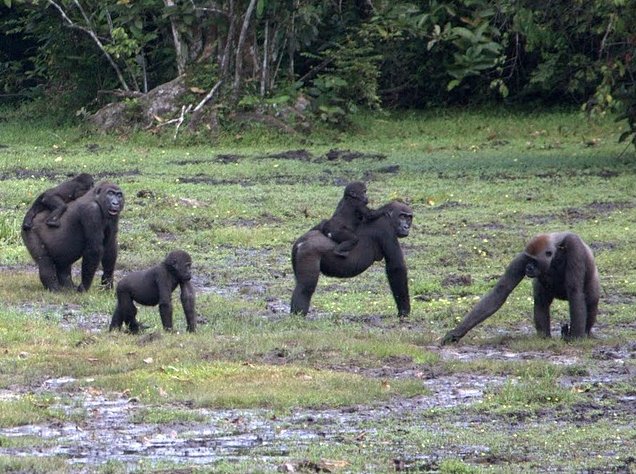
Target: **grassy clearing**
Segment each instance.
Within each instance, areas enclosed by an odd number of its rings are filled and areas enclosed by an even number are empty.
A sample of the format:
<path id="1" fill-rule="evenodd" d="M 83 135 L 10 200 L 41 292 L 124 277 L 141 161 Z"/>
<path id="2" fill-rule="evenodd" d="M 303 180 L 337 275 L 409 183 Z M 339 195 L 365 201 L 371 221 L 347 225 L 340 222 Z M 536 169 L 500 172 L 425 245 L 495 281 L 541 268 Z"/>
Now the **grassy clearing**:
<path id="1" fill-rule="evenodd" d="M 280 136 L 257 128 L 219 137 L 211 143 L 183 138 L 178 143 L 152 136 L 107 137 L 86 135 L 73 129 L 53 130 L 33 124 L 2 122 L 0 130 L 0 234 L 0 392 L 20 393 L 19 398 L 0 399 L 0 427 L 11 427 L 54 422 L 88 424 L 91 420 L 77 399 L 94 392 L 107 397 L 133 397 L 143 406 L 130 417 L 130 422 L 170 427 L 210 423 L 206 410 L 228 408 L 272 410 L 280 416 L 302 409 L 369 406 L 369 413 L 398 400 L 441 400 L 429 410 L 418 406 L 359 421 L 354 431 L 308 443 L 290 443 L 285 455 L 269 453 L 271 446 L 253 447 L 249 458 L 215 460 L 214 472 L 275 470 L 278 460 L 343 461 L 349 471 L 382 471 L 399 467 L 446 472 L 513 472 L 539 470 L 629 469 L 629 443 L 634 443 L 634 412 L 627 403 L 633 396 L 633 341 L 636 337 L 633 308 L 636 297 L 636 202 L 633 191 L 636 156 L 616 143 L 621 128 L 614 121 L 590 122 L 570 111 L 524 113 L 448 110 L 425 113 L 360 117 L 355 130 L 347 135 L 331 132 L 309 137 Z M 180 247 L 193 255 L 198 312 L 205 321 L 196 335 L 184 334 L 183 314 L 174 295 L 176 334 L 161 334 L 157 308 L 140 308 L 139 319 L 151 328 L 141 337 L 105 331 L 115 305 L 112 292 L 93 289 L 87 294 L 52 294 L 44 291 L 19 235 L 22 216 L 40 191 L 81 170 L 120 184 L 127 197 L 121 220 L 116 280 L 128 272 L 155 264 L 169 251 Z M 398 323 L 383 267 L 377 264 L 359 278 L 345 281 L 322 277 L 308 318 L 287 315 L 293 280 L 288 258 L 293 240 L 334 210 L 346 181 L 365 179 L 373 207 L 398 197 L 410 202 L 415 212 L 414 230 L 402 243 L 408 264 L 413 311 L 409 321 Z M 435 343 L 463 317 L 533 234 L 561 230 L 576 231 L 594 248 L 603 288 L 596 339 L 569 344 L 534 337 L 530 281 L 523 281 L 498 313 L 469 333 L 459 346 L 443 351 Z M 451 383 L 472 379 L 483 396 L 454 408 L 432 390 L 451 384 L 448 393 L 471 390 Z M 0 468 L 47 473 L 37 459 L 0 458 Z M 29 439 L 0 436 L 0 453 L 30 445 Z M 569 317 L 566 303 L 553 303 L 553 332 Z M 331 148 L 367 153 L 350 161 L 325 158 Z M 126 463 L 114 460 L 100 467 L 101 472 L 128 472 Z M 65 377 L 74 381 L 57 389 L 46 389 L 45 381 Z M 271 156 L 288 150 L 303 151 L 309 160 Z M 136 463 L 140 473 L 165 464 Z M 61 471 L 73 471 L 55 457 L 47 457 Z M 299 429 L 287 421 L 278 426 L 281 431 Z"/>

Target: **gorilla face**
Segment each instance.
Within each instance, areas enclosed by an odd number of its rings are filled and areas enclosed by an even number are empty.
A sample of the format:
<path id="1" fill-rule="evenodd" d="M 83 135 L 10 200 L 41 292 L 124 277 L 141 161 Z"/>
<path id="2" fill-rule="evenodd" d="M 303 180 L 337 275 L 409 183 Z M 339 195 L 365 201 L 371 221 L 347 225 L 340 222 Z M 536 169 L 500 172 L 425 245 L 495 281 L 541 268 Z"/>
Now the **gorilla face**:
<path id="1" fill-rule="evenodd" d="M 400 211 L 398 215 L 395 218 L 395 226 L 396 234 L 400 239 L 409 235 L 410 229 L 412 224 L 413 214 L 405 211 Z"/>
<path id="2" fill-rule="evenodd" d="M 117 217 L 124 207 L 124 197 L 121 190 L 117 185 L 109 184 L 105 187 L 101 187 L 96 190 L 96 193 L 100 207 L 111 217 Z"/>
<path id="3" fill-rule="evenodd" d="M 169 253 L 165 260 L 165 263 L 171 273 L 176 277 L 179 282 L 183 282 L 190 281 L 192 276 L 191 272 L 192 262 L 190 255 L 186 252 L 182 251 L 174 251 Z"/>
<path id="4" fill-rule="evenodd" d="M 540 234 L 532 239 L 526 247 L 524 254 L 530 259 L 525 268 L 525 275 L 530 278 L 537 278 L 548 273 L 553 259 L 558 251 L 557 247 L 554 241 L 556 234 Z"/>
<path id="5" fill-rule="evenodd" d="M 368 204 L 368 199 L 366 195 L 367 190 L 366 185 L 362 182 L 353 182 L 348 184 L 345 188 L 344 195 L 345 198 L 349 198 L 355 201 L 358 201 L 365 205 Z"/>
<path id="6" fill-rule="evenodd" d="M 525 270 L 525 275 L 530 278 L 536 278 L 540 276 L 539 266 L 535 260 L 532 260 L 526 265 Z"/>

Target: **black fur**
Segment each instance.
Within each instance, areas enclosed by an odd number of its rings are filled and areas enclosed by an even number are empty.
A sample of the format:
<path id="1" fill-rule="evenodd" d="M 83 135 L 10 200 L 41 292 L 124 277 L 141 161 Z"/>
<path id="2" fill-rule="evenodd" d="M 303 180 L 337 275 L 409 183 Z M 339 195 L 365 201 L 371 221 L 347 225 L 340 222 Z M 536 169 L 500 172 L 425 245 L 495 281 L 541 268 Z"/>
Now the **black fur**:
<path id="1" fill-rule="evenodd" d="M 366 185 L 362 182 L 351 182 L 345 188 L 343 197 L 339 202 L 335 211 L 331 218 L 321 223 L 319 227 L 322 232 L 333 240 L 339 244 L 333 250 L 335 254 L 342 257 L 346 257 L 351 249 L 355 246 L 358 241 L 358 237 L 356 231 L 359 225 L 363 222 L 368 222 L 377 218 L 382 214 L 367 207 L 368 201 L 366 194 Z"/>
<path id="2" fill-rule="evenodd" d="M 84 195 L 87 191 L 93 187 L 94 183 L 92 176 L 86 173 L 82 173 L 73 178 L 45 191 L 37 197 L 25 216 L 22 226 L 22 230 L 30 230 L 33 226 L 33 220 L 36 215 L 41 212 L 47 210 L 51 211 L 46 222 L 47 225 L 55 227 L 59 226 L 59 218 L 66 210 L 68 203 Z"/>
<path id="3" fill-rule="evenodd" d="M 406 265 L 398 239 L 409 235 L 413 213 L 409 206 L 398 201 L 387 204 L 378 210 L 382 216 L 370 222 L 362 222 L 358 228 L 358 241 L 345 258 L 334 255 L 333 250 L 337 243 L 328 238 L 318 229 L 314 228 L 299 238 L 294 244 L 292 250 L 292 262 L 296 283 L 291 302 L 291 313 L 307 314 L 312 296 L 315 291 L 320 274 L 343 278 L 351 278 L 363 272 L 375 262 L 384 259 L 387 277 L 397 306 L 399 316 L 404 317 L 410 314 L 410 305 Z"/>
<path id="4" fill-rule="evenodd" d="M 22 230 L 22 237 L 27 249 L 38 266 L 40 279 L 45 288 L 54 291 L 74 288 L 71 276 L 71 265 L 82 258 L 81 281 L 77 291 L 86 291 L 90 288 L 96 271 L 101 261 L 103 271 L 102 284 L 112 288 L 114 267 L 117 259 L 117 245 L 118 219 L 124 205 L 124 198 L 121 189 L 112 183 L 101 182 L 93 189 L 79 198 L 69 203 L 67 209 L 59 219 L 60 227 L 51 227 L 45 224 L 50 212 L 44 210 L 35 216 L 31 230 Z"/>
<path id="5" fill-rule="evenodd" d="M 132 333 L 137 333 L 140 327 L 136 319 L 137 309 L 133 302 L 148 306 L 159 305 L 159 312 L 164 330 L 169 331 L 173 329 L 173 318 L 172 293 L 179 284 L 181 292 L 181 301 L 187 324 L 187 331 L 196 332 L 195 295 L 191 281 L 191 256 L 185 251 L 177 250 L 169 253 L 163 262 L 144 271 L 134 272 L 125 276 L 117 285 L 117 305 L 110 324 L 110 330 L 121 329 L 124 322 Z"/>

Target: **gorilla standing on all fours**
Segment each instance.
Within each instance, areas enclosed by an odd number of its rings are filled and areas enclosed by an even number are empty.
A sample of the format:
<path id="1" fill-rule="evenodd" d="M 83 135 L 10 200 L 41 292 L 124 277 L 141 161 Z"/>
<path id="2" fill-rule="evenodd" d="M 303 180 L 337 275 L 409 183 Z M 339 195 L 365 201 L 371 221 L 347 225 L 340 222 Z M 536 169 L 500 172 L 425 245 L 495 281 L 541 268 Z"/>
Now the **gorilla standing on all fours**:
<path id="1" fill-rule="evenodd" d="M 26 214 L 21 229 L 28 230 L 32 229 L 34 216 L 45 210 L 51 211 L 46 222 L 47 225 L 54 227 L 60 227 L 59 218 L 67 210 L 67 203 L 77 199 L 85 194 L 89 189 L 93 187 L 94 181 L 92 175 L 85 173 L 81 173 L 73 178 L 45 191 L 38 196 Z"/>
<path id="2" fill-rule="evenodd" d="M 117 285 L 117 305 L 110 326 L 110 330 L 120 329 L 125 322 L 131 333 L 139 333 L 140 326 L 136 319 L 137 309 L 133 302 L 148 306 L 154 306 L 158 304 L 162 323 L 164 330 L 169 331 L 173 329 L 173 318 L 172 293 L 180 284 L 182 306 L 185 314 L 188 332 L 196 332 L 195 295 L 191 282 L 191 267 L 192 263 L 190 255 L 186 251 L 177 250 L 169 253 L 163 262 L 144 271 L 134 272 L 125 276 Z"/>
<path id="3" fill-rule="evenodd" d="M 375 262 L 384 259 L 388 281 L 395 300 L 400 318 L 410 314 L 410 305 L 406 265 L 398 239 L 408 236 L 412 223 L 413 212 L 408 205 L 395 201 L 378 209 L 382 216 L 370 222 L 362 222 L 357 229 L 358 241 L 345 258 L 338 256 L 332 251 L 337 244 L 326 236 L 316 227 L 299 238 L 294 244 L 292 250 L 292 262 L 296 283 L 291 302 L 291 313 L 308 314 L 311 298 L 316 288 L 320 274 L 342 278 L 349 278 L 359 275 Z"/>
<path id="4" fill-rule="evenodd" d="M 101 261 L 103 271 L 102 284 L 112 287 L 114 267 L 117 259 L 117 236 L 119 215 L 124 206 L 124 195 L 118 186 L 108 182 L 100 182 L 91 190 L 79 198 L 69 203 L 66 211 L 60 216 L 59 227 L 47 227 L 48 211 L 42 211 L 35 216 L 31 230 L 23 230 L 21 234 L 26 247 L 39 268 L 40 279 L 45 288 L 54 291 L 74 288 L 71 276 L 71 265 L 82 257 L 81 282 L 77 291 L 86 291 L 90 288 L 96 271 Z"/>
<path id="5" fill-rule="evenodd" d="M 565 339 L 588 337 L 596 320 L 600 290 L 599 276 L 591 250 L 578 235 L 568 232 L 553 233 L 536 235 L 527 245 L 524 252 L 519 253 L 509 265 L 493 290 L 484 296 L 457 327 L 444 336 L 442 344 L 457 342 L 471 329 L 496 312 L 503 304 L 509 295 L 525 276 L 533 278 L 534 308 L 534 322 L 538 334 L 545 337 L 550 337 L 550 306 L 555 298 L 569 301 L 570 324 L 562 326 L 562 334 Z"/>

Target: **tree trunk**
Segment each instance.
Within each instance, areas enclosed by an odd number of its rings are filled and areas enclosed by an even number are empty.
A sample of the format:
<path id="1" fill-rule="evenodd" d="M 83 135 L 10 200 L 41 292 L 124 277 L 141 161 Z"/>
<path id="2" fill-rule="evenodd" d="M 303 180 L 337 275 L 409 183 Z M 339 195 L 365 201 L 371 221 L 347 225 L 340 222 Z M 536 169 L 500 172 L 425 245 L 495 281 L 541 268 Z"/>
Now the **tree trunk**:
<path id="1" fill-rule="evenodd" d="M 181 34 L 178 29 L 177 24 L 173 15 L 170 15 L 170 20 L 176 58 L 178 74 L 181 75 L 185 72 L 187 61 L 187 47 L 182 39 Z M 173 0 L 164 0 L 164 3 L 168 9 L 175 9 L 175 4 Z"/>
<path id="2" fill-rule="evenodd" d="M 232 102 L 234 103 L 238 102 L 238 98 L 242 79 L 241 75 L 242 73 L 242 67 L 243 49 L 249 25 L 257 0 L 250 0 L 250 1 L 245 14 L 242 27 L 236 47 L 235 74 L 232 90 Z"/>

